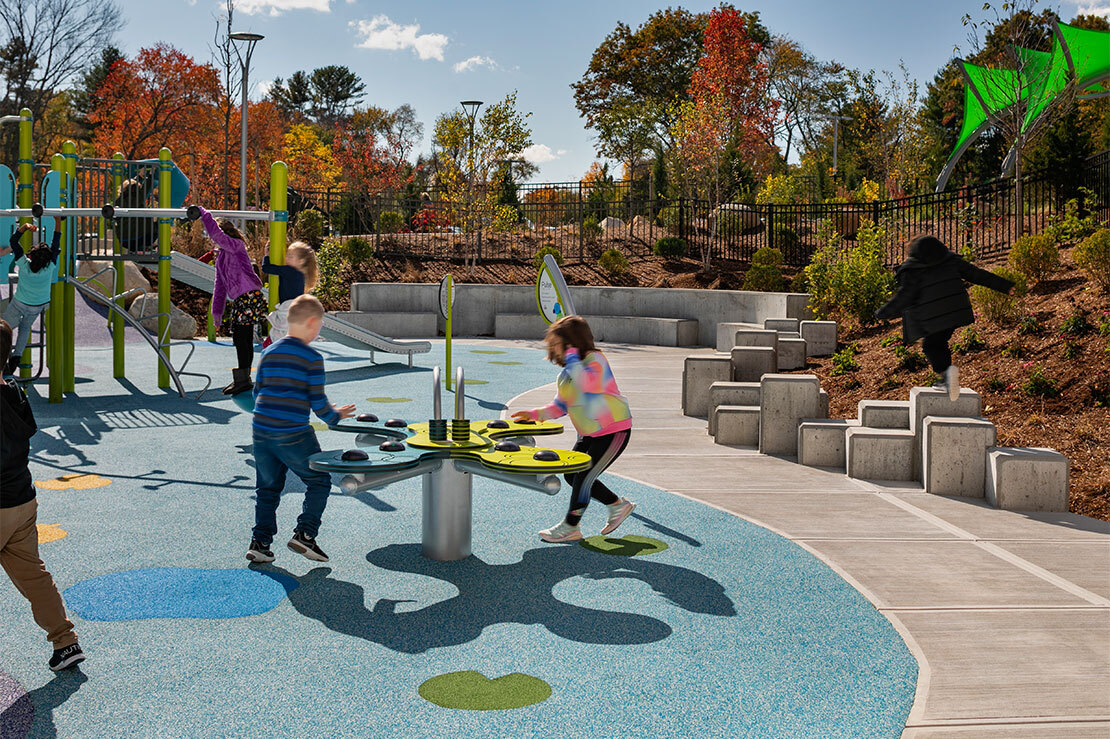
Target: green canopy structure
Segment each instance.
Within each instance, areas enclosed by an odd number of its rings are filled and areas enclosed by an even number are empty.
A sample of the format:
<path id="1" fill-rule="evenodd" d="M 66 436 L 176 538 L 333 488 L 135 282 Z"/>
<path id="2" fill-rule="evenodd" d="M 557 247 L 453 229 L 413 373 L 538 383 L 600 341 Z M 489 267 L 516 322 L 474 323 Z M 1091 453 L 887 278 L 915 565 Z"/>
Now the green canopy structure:
<path id="1" fill-rule="evenodd" d="M 1019 61 L 1020 70 L 994 69 L 956 59 L 965 80 L 964 113 L 962 126 L 953 152 L 937 179 L 936 192 L 943 191 L 957 162 L 970 145 L 987 130 L 998 123 L 1003 115 L 1014 115 L 1013 107 L 1018 106 L 1017 114 L 1022 116 L 1021 134 L 1031 133 L 1054 104 L 1059 102 L 1064 92 L 1072 92 L 1083 100 L 1110 95 L 1110 32 L 1085 29 L 1054 22 L 1052 50 L 1048 52 L 1019 48 L 1013 50 Z M 1003 166 L 1003 173 L 1010 168 L 1017 154 L 1012 149 Z"/>

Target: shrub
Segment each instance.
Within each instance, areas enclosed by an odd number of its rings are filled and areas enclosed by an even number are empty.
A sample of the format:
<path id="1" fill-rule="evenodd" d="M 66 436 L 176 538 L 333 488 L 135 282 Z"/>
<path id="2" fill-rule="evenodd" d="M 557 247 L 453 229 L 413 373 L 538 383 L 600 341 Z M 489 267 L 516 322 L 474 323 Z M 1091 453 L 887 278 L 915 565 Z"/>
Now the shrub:
<path id="1" fill-rule="evenodd" d="M 1091 332 L 1095 328 L 1088 320 L 1085 313 L 1080 310 L 1076 310 L 1061 324 L 1061 334 L 1076 336 L 1082 336 Z"/>
<path id="2" fill-rule="evenodd" d="M 785 282 L 781 273 L 782 255 L 778 249 L 763 247 L 755 252 L 751 261 L 751 266 L 745 275 L 742 289 L 755 291 L 770 292 L 783 290 Z"/>
<path id="3" fill-rule="evenodd" d="M 848 346 L 832 355 L 832 368 L 829 374 L 835 376 L 843 375 L 857 371 L 860 367 L 859 363 L 855 360 L 856 350 L 854 346 Z"/>
<path id="4" fill-rule="evenodd" d="M 1035 316 L 1029 315 L 1024 315 L 1019 319 L 1017 333 L 1021 335 L 1038 335 L 1043 332 L 1044 326 Z"/>
<path id="5" fill-rule="evenodd" d="M 1092 405 L 1096 407 L 1106 408 L 1110 407 L 1110 374 L 1105 371 L 1099 371 L 1096 376 L 1088 382 L 1088 388 Z"/>
<path id="6" fill-rule="evenodd" d="M 916 371 L 924 368 L 928 366 L 928 361 L 924 355 L 919 351 L 910 348 L 904 345 L 900 345 L 895 348 L 895 354 L 899 360 L 899 368 L 909 371 Z"/>
<path id="7" fill-rule="evenodd" d="M 629 261 L 622 252 L 614 248 L 611 248 L 602 253 L 598 261 L 599 267 L 611 275 L 618 275 L 627 271 L 629 267 Z"/>
<path id="8" fill-rule="evenodd" d="M 326 307 L 337 306 L 343 298 L 348 286 L 344 273 L 346 267 L 348 263 L 348 249 L 338 238 L 327 238 L 322 242 L 320 247 L 317 251 L 318 279 L 314 293 Z"/>
<path id="9" fill-rule="evenodd" d="M 356 236 L 348 239 L 345 243 L 350 264 L 355 265 L 371 262 L 374 254 L 374 247 L 372 242 L 365 238 Z"/>
<path id="10" fill-rule="evenodd" d="M 997 376 L 996 374 L 993 374 L 986 379 L 985 384 L 988 391 L 997 393 L 1005 391 L 1008 387 L 1006 382 Z"/>
<path id="11" fill-rule="evenodd" d="M 773 228 L 771 236 L 772 241 L 777 249 L 787 249 L 795 247 L 799 242 L 799 238 L 795 229 L 789 226 L 783 225 L 777 225 Z"/>
<path id="12" fill-rule="evenodd" d="M 1098 220 L 1097 216 L 1099 200 L 1096 194 L 1088 188 L 1080 187 L 1079 191 L 1083 194 L 1087 216 L 1079 217 L 1079 202 L 1077 198 L 1070 199 L 1065 203 L 1063 216 L 1051 218 L 1051 228 L 1058 241 L 1065 242 L 1078 241 L 1096 232 L 1104 224 Z"/>
<path id="13" fill-rule="evenodd" d="M 653 250 L 656 255 L 669 260 L 678 259 L 682 258 L 687 253 L 687 245 L 684 239 L 677 237 L 663 237 L 656 242 Z"/>
<path id="14" fill-rule="evenodd" d="M 1072 360 L 1079 356 L 1082 352 L 1082 346 L 1080 342 L 1070 339 L 1065 341 L 1062 352 L 1062 357 L 1066 360 Z"/>
<path id="15" fill-rule="evenodd" d="M 1073 251 L 1073 257 L 1075 264 L 1087 274 L 1088 278 L 1106 292 L 1110 292 L 1110 229 L 1104 227 L 1096 231 L 1081 242 Z"/>
<path id="16" fill-rule="evenodd" d="M 593 240 L 599 238 L 602 234 L 602 230 L 599 224 L 598 218 L 591 214 L 584 219 L 581 226 L 582 232 L 586 240 Z"/>
<path id="17" fill-rule="evenodd" d="M 952 347 L 952 351 L 958 354 L 966 354 L 972 352 L 980 351 L 988 347 L 973 327 L 969 327 L 963 331 L 960 339 Z"/>
<path id="18" fill-rule="evenodd" d="M 902 381 L 896 374 L 885 377 L 879 384 L 879 389 L 884 391 L 897 389 L 903 385 Z"/>
<path id="19" fill-rule="evenodd" d="M 859 231 L 855 244 L 841 248 L 830 235 L 805 270 L 813 297 L 813 309 L 819 318 L 826 318 L 834 311 L 843 311 L 853 316 L 864 325 L 875 323 L 874 313 L 890 296 L 894 283 L 893 274 L 883 266 L 888 237 L 884 228 L 868 222 Z"/>
<path id="20" fill-rule="evenodd" d="M 378 222 L 378 231 L 381 233 L 401 233 L 405 222 L 404 214 L 396 211 L 384 211 L 379 215 Z"/>
<path id="21" fill-rule="evenodd" d="M 292 232 L 292 240 L 299 240 L 307 243 L 315 248 L 319 248 L 326 234 L 327 222 L 325 215 L 322 211 L 315 209 L 303 210 L 298 214 Z"/>
<path id="22" fill-rule="evenodd" d="M 1015 338 L 1001 351 L 1002 355 L 1009 358 L 1020 359 L 1026 356 L 1028 352 L 1028 347 L 1020 339 Z"/>
<path id="23" fill-rule="evenodd" d="M 809 281 L 804 270 L 796 273 L 790 282 L 790 290 L 795 293 L 808 293 L 810 289 Z"/>
<path id="24" fill-rule="evenodd" d="M 971 286 L 971 300 L 977 311 L 982 317 L 991 322 L 1000 323 L 1010 321 L 1016 316 L 1018 305 L 1017 298 L 1024 296 L 1027 291 L 1025 275 L 1007 268 L 1001 267 L 993 270 L 994 274 L 1001 276 L 1014 282 L 1015 286 L 1011 294 L 1004 294 L 979 285 Z"/>
<path id="25" fill-rule="evenodd" d="M 1098 332 L 1100 336 L 1110 336 L 1110 312 L 1105 312 L 1099 317 Z"/>
<path id="26" fill-rule="evenodd" d="M 1058 270 L 1060 266 L 1060 260 L 1059 249 L 1051 232 L 1046 231 L 1035 236 L 1031 235 L 1022 236 L 1016 240 L 1011 249 L 1009 260 L 1010 267 L 1030 279 L 1038 281 Z"/>
<path id="27" fill-rule="evenodd" d="M 1053 398 L 1059 396 L 1059 391 L 1057 387 L 1057 381 L 1045 375 L 1043 367 L 1038 366 L 1023 386 L 1023 390 L 1028 394 L 1033 396 L 1045 398 Z"/>
<path id="28" fill-rule="evenodd" d="M 551 254 L 558 265 L 562 265 L 564 260 L 560 250 L 553 245 L 549 244 L 539 249 L 535 254 L 533 262 L 537 270 L 541 268 L 543 264 L 544 258 L 547 254 Z"/>
<path id="29" fill-rule="evenodd" d="M 885 338 L 880 342 L 880 347 L 886 348 L 897 345 L 903 344 L 902 338 L 896 335 L 892 335 Z"/>
<path id="30" fill-rule="evenodd" d="M 678 229 L 682 223 L 688 228 L 691 224 L 693 213 L 689 205 L 685 206 L 685 213 L 680 213 L 680 205 L 669 205 L 662 208 L 657 215 L 657 219 L 660 224 L 669 228 Z"/>

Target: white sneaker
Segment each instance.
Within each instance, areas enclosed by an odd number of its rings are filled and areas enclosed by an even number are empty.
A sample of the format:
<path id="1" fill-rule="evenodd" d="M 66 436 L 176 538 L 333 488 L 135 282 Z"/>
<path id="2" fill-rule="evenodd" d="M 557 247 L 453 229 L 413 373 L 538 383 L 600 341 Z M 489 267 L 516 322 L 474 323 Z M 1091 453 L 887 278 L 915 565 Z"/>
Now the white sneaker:
<path id="1" fill-rule="evenodd" d="M 607 506 L 608 510 L 608 523 L 601 531 L 601 535 L 606 535 L 616 530 L 632 512 L 637 504 L 622 498 L 616 503 Z"/>
<path id="2" fill-rule="evenodd" d="M 555 526 L 539 532 L 539 536 L 545 541 L 551 543 L 559 543 L 583 540 L 579 525 L 572 526 L 563 521 Z"/>
<path id="3" fill-rule="evenodd" d="M 945 383 L 947 387 L 949 399 L 953 402 L 957 401 L 960 393 L 959 376 L 959 369 L 954 365 L 950 365 L 945 372 Z"/>

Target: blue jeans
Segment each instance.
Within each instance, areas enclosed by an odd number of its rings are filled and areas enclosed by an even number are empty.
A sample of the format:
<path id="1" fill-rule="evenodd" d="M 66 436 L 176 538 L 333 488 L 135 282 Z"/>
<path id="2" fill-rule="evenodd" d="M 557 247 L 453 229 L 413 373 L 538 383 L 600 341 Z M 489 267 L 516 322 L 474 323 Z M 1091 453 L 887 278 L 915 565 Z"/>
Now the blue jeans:
<path id="1" fill-rule="evenodd" d="M 321 451 L 313 429 L 284 435 L 275 435 L 253 430 L 253 447 L 256 471 L 256 505 L 253 537 L 262 544 L 269 545 L 277 532 L 276 513 L 285 484 L 287 470 L 292 470 L 305 484 L 307 488 L 301 514 L 298 516 L 296 529 L 311 537 L 317 535 L 331 486 L 331 479 L 328 473 L 315 471 L 308 467 L 308 456 Z"/>

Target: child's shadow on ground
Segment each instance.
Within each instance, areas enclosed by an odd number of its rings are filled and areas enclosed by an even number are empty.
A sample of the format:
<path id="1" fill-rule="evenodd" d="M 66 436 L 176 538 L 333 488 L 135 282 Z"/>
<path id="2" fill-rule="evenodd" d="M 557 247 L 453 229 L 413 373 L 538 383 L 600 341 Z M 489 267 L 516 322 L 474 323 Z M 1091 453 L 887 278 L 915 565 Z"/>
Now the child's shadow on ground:
<path id="1" fill-rule="evenodd" d="M 88 681 L 88 677 L 78 669 L 58 672 L 50 682 L 20 697 L 0 714 L 0 737 L 20 737 L 25 736 L 32 739 L 57 737 L 57 729 L 54 723 L 53 712 L 77 692 L 81 685 Z"/>
<path id="2" fill-rule="evenodd" d="M 564 580 L 577 576 L 592 579 L 632 578 L 643 581 L 670 602 L 690 612 L 722 616 L 736 616 L 736 610 L 720 583 L 693 570 L 631 557 L 617 557 L 591 552 L 579 546 L 538 548 L 526 551 L 521 562 L 505 565 L 490 565 L 473 556 L 457 562 L 438 562 L 423 558 L 419 544 L 393 544 L 368 553 L 368 562 L 385 570 L 423 575 L 449 582 L 459 590 L 456 596 L 418 610 L 397 612 L 396 605 L 412 601 L 380 598 L 368 609 L 364 587 L 331 577 L 331 568 L 319 567 L 299 578 L 273 565 L 257 567 L 258 571 L 295 577 L 299 584 L 288 596 L 295 610 L 336 632 L 362 638 L 403 653 L 422 653 L 432 648 L 462 645 L 477 638 L 485 627 L 501 623 L 540 624 L 558 636 L 578 642 L 596 644 L 644 644 L 663 640 L 673 632 L 669 624 L 647 615 L 580 607 L 555 598 L 552 591 Z M 635 603 L 627 603 L 630 610 L 638 610 Z"/>

